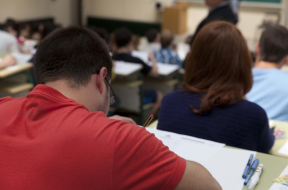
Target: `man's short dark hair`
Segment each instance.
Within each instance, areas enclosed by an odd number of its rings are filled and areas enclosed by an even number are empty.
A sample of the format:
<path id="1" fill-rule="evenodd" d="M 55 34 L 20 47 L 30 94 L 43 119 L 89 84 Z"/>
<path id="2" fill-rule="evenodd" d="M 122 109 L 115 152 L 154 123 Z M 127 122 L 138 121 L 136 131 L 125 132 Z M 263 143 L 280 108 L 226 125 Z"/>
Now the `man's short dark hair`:
<path id="1" fill-rule="evenodd" d="M 125 27 L 121 27 L 123 28 L 119 28 L 114 31 L 115 41 L 118 48 L 124 47 L 128 45 L 132 40 L 132 32 L 128 29 Z"/>
<path id="2" fill-rule="evenodd" d="M 275 25 L 268 28 L 263 32 L 261 36 L 259 45 L 260 47 L 260 59 L 263 61 L 277 63 L 281 62 L 283 59 L 288 53 L 288 32 L 287 28 L 284 27 L 279 25 Z"/>
<path id="3" fill-rule="evenodd" d="M 153 42 L 157 37 L 159 32 L 157 29 L 149 29 L 145 34 L 146 37 L 149 43 Z"/>
<path id="4" fill-rule="evenodd" d="M 104 28 L 92 26 L 89 26 L 88 28 L 98 34 L 106 43 L 107 45 L 109 42 L 109 35 L 108 31 Z"/>
<path id="5" fill-rule="evenodd" d="M 87 85 L 90 80 L 92 73 L 98 71 L 103 67 L 107 67 L 107 78 L 111 79 L 112 61 L 106 46 L 101 38 L 94 32 L 83 27 L 78 27 L 75 26 L 61 29 L 57 29 L 50 34 L 39 44 L 35 57 L 35 76 L 38 84 L 45 84 L 45 83 L 62 79 L 68 80 L 71 86 L 76 88 L 82 85 Z"/>
<path id="6" fill-rule="evenodd" d="M 160 40 L 161 44 L 161 47 L 164 48 L 169 47 L 173 41 L 174 40 L 174 36 L 172 32 L 168 30 L 163 30 L 165 31 L 162 31 Z"/>

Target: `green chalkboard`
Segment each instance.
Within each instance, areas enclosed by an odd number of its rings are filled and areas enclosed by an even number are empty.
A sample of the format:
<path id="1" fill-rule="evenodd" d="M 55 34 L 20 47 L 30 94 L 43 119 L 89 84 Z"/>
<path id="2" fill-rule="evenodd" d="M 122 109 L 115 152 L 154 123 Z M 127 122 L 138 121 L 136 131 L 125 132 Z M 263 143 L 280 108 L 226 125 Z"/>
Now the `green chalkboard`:
<path id="1" fill-rule="evenodd" d="M 244 1 L 249 2 L 253 2 L 266 3 L 281 3 L 281 0 L 242 0 L 244 3 Z"/>

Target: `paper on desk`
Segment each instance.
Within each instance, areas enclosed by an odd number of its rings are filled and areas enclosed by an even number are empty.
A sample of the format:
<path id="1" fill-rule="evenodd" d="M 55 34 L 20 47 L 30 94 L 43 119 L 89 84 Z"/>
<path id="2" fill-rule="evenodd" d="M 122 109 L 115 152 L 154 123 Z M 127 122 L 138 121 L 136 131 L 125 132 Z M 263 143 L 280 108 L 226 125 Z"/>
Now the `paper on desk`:
<path id="1" fill-rule="evenodd" d="M 198 138 L 184 135 L 180 135 L 175 133 L 168 132 L 155 129 L 147 129 L 149 132 L 154 133 L 157 138 L 162 141 L 164 145 L 168 146 L 170 150 L 187 160 L 198 162 L 198 163 L 203 165 L 206 162 L 215 154 L 224 147 L 225 144 L 215 142 Z"/>
<path id="2" fill-rule="evenodd" d="M 257 152 L 253 151 L 252 151 L 228 148 L 225 147 L 221 149 L 211 158 L 205 163 L 203 165 L 212 175 L 219 183 L 221 186 L 223 190 L 242 190 L 245 179 L 242 179 L 242 175 L 248 160 L 251 154 L 254 154 L 254 158 Z"/>
<path id="3" fill-rule="evenodd" d="M 126 76 L 142 68 L 142 65 L 140 64 L 132 63 L 117 61 L 115 62 L 115 66 L 114 70 L 115 74 L 122 75 Z"/>
<path id="4" fill-rule="evenodd" d="M 12 66 L 7 67 L 4 69 L 11 71 L 17 70 L 19 67 L 18 65 L 14 65 Z"/>
<path id="5" fill-rule="evenodd" d="M 18 61 L 16 62 L 25 63 L 26 63 L 31 59 L 33 55 L 31 54 L 26 54 L 14 52 L 13 54 L 12 52 L 12 56 Z"/>
<path id="6" fill-rule="evenodd" d="M 288 141 L 279 149 L 278 153 L 286 155 L 288 155 Z"/>
<path id="7" fill-rule="evenodd" d="M 174 72 L 180 68 L 176 65 L 172 65 L 161 63 L 157 63 L 157 67 L 159 75 L 168 75 Z"/>
<path id="8" fill-rule="evenodd" d="M 274 183 L 269 190 L 288 190 L 288 187 L 278 183 Z M 280 177 L 288 174 L 288 166 L 286 166 L 286 167 L 283 171 L 279 176 Z"/>
<path id="9" fill-rule="evenodd" d="M 131 55 L 140 59 L 146 63 L 149 61 L 149 53 L 144 51 L 133 51 L 132 50 Z"/>

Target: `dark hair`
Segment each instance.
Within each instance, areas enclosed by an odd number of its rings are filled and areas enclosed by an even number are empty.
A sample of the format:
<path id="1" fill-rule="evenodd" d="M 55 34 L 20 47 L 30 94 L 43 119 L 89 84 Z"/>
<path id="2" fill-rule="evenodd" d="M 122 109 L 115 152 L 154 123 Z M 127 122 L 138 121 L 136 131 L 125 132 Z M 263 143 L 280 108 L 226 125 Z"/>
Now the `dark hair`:
<path id="1" fill-rule="evenodd" d="M 251 89 L 252 85 L 252 71 L 251 73 L 252 63 L 251 56 L 247 46 L 246 41 L 239 30 L 232 24 L 225 21 L 215 21 L 217 22 L 212 22 L 204 26 L 197 35 L 186 60 L 185 64 L 184 89 L 190 91 L 201 93 L 206 93 L 201 100 L 201 105 L 199 110 L 197 110 L 190 105 L 190 109 L 195 113 L 202 114 L 209 112 L 216 106 L 227 106 L 235 103 L 244 98 L 245 94 Z"/>
<path id="2" fill-rule="evenodd" d="M 45 23 L 44 24 L 43 31 L 41 33 L 41 38 L 42 40 L 48 36 L 49 34 L 58 28 L 58 26 L 51 22 L 47 22 Z M 38 27 L 38 32 L 39 30 L 39 25 Z"/>
<path id="3" fill-rule="evenodd" d="M 150 30 L 146 31 L 145 35 L 148 40 L 149 43 L 150 41 L 150 43 L 154 41 L 156 39 L 159 32 L 157 29 L 148 29 Z"/>
<path id="4" fill-rule="evenodd" d="M 128 45 L 132 40 L 132 32 L 128 29 L 125 27 L 121 27 L 123 28 L 119 28 L 114 31 L 114 37 L 117 47 L 120 48 Z"/>
<path id="5" fill-rule="evenodd" d="M 90 30 L 83 27 L 78 27 L 74 26 L 69 28 L 58 29 L 48 35 L 45 39 L 41 41 L 37 49 L 34 61 L 35 69 L 35 77 L 38 84 L 44 84 L 48 82 L 63 79 L 68 80 L 71 86 L 72 87 L 76 88 L 82 85 L 84 86 L 89 83 L 92 72 L 98 71 L 103 67 L 107 67 L 107 78 L 111 79 L 112 61 L 108 52 L 107 47 L 99 36 Z"/>
<path id="6" fill-rule="evenodd" d="M 19 23 L 16 22 L 16 20 L 10 18 L 8 19 L 7 19 L 4 25 L 3 30 L 6 31 L 8 31 L 6 30 L 10 27 L 15 31 L 17 32 L 17 37 L 19 35 L 19 31 L 18 33 L 19 27 Z"/>
<path id="7" fill-rule="evenodd" d="M 161 38 L 160 40 L 162 48 L 164 48 L 170 46 L 174 38 L 174 36 L 172 32 L 168 30 L 164 30 L 164 32 L 163 30 L 161 34 Z"/>
<path id="8" fill-rule="evenodd" d="M 278 63 L 288 54 L 288 32 L 287 28 L 284 27 L 279 25 L 275 25 L 268 28 L 262 33 L 260 40 L 260 60 L 269 62 Z"/>
<path id="9" fill-rule="evenodd" d="M 108 31 L 104 28 L 92 26 L 89 26 L 88 28 L 98 34 L 106 43 L 107 45 L 109 42 L 109 35 Z"/>

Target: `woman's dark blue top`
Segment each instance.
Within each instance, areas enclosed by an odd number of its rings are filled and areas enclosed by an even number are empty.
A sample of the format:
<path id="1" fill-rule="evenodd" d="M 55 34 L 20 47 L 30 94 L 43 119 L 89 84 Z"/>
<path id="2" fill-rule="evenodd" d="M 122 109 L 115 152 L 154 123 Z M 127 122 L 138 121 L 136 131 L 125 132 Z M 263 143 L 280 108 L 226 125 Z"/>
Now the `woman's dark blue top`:
<path id="1" fill-rule="evenodd" d="M 214 107 L 212 111 L 203 115 L 195 114 L 189 107 L 191 104 L 195 109 L 200 109 L 201 99 L 205 94 L 183 91 L 177 91 L 166 95 L 162 100 L 159 117 L 158 129 L 177 133 L 214 141 L 227 144 L 225 145 L 262 152 L 268 152 L 272 147 L 274 143 L 274 137 L 269 129 L 267 116 L 264 110 L 259 106 L 251 102 L 244 100 L 242 100 L 232 105 L 224 107 Z"/>

